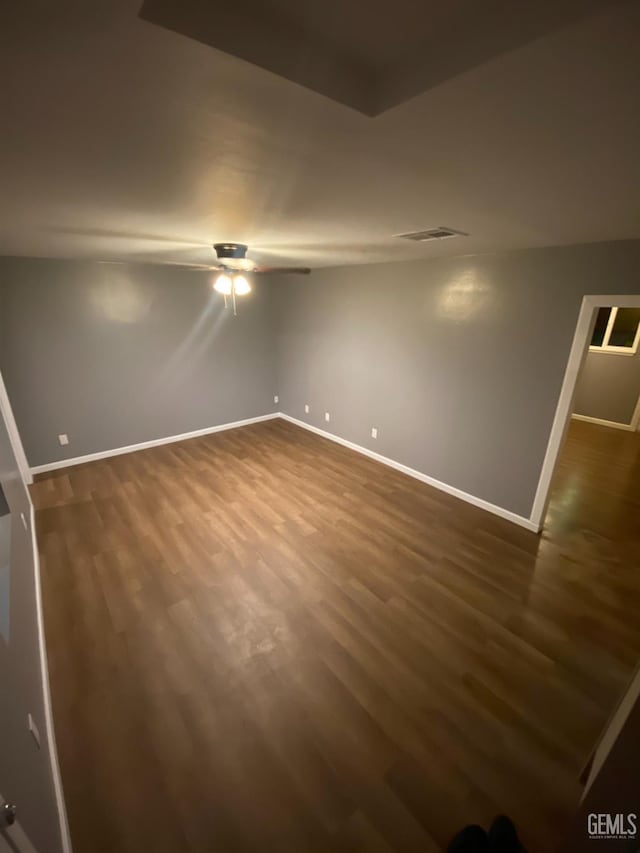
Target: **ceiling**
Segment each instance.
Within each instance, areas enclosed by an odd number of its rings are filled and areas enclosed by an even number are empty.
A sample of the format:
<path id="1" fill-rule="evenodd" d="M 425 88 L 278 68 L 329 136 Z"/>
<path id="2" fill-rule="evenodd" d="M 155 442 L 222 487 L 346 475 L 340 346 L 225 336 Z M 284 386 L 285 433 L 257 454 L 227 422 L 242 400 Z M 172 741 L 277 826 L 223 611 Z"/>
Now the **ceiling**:
<path id="1" fill-rule="evenodd" d="M 321 18 L 307 1 L 267 0 L 260 6 L 288 26 L 275 30 L 308 34 L 305 52 L 325 70 L 300 84 L 292 74 L 272 71 L 192 37 L 140 17 L 142 0 L 61 0 L 55 4 L 26 0 L 5 12 L 0 35 L 2 130 L 0 134 L 0 254 L 202 264 L 212 259 L 211 242 L 233 240 L 249 243 L 254 260 L 315 266 L 385 261 L 640 237 L 640 2 L 563 4 L 563 20 L 545 15 L 487 41 L 501 0 L 451 0 L 447 4 L 406 0 L 325 0 Z M 345 68 L 375 102 L 366 115 L 344 98 L 321 93 L 326 80 L 338 73 L 337 94 L 344 94 Z M 445 225 L 469 233 L 469 237 L 415 245 L 392 235 Z M 415 21 L 428 6 L 430 23 L 418 40 Z M 471 7 L 485 9 L 489 28 L 470 15 Z M 241 33 L 259 32 L 247 16 Z M 414 60 L 429 43 L 429 63 Z M 345 8 L 340 28 L 331 25 Z"/>
<path id="2" fill-rule="evenodd" d="M 400 103 L 461 72 L 577 20 L 591 12 L 611 6 L 610 0 L 555 0 L 546 3 L 539 0 L 426 0 L 313 0 L 234 0 L 233 4 L 206 0 L 143 0 L 140 17 L 241 58 L 372 116 Z"/>

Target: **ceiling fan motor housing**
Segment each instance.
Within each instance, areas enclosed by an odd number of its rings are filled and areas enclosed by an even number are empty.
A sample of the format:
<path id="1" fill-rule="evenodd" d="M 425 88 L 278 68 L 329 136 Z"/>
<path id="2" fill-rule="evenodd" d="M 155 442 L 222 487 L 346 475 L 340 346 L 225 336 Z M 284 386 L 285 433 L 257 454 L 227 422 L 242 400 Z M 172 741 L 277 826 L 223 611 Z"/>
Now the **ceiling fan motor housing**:
<path id="1" fill-rule="evenodd" d="M 244 244 L 234 243 L 217 243 L 213 245 L 218 259 L 245 259 L 248 246 Z"/>

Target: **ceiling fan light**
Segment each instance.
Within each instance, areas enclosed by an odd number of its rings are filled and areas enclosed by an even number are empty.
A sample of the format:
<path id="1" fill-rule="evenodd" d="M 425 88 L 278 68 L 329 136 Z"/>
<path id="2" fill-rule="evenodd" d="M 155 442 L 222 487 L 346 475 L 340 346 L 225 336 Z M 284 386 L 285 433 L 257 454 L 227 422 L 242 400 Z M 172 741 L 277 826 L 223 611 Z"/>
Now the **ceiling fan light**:
<path id="1" fill-rule="evenodd" d="M 251 286 L 245 276 L 240 275 L 234 276 L 233 284 L 236 295 L 241 296 L 248 294 L 251 290 Z"/>
<path id="2" fill-rule="evenodd" d="M 216 279 L 213 285 L 214 289 L 219 293 L 225 295 L 230 295 L 232 291 L 232 282 L 230 277 L 222 272 Z"/>

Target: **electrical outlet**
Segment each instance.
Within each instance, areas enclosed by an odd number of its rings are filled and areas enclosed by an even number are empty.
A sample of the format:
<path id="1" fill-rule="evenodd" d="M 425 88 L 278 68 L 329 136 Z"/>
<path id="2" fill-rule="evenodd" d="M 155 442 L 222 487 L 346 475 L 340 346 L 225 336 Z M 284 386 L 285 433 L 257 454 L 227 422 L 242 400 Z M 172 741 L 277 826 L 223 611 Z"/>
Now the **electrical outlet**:
<path id="1" fill-rule="evenodd" d="M 41 747 L 40 734 L 38 728 L 35 723 L 30 712 L 28 715 L 28 728 L 32 735 L 36 744 L 39 748 Z"/>
<path id="2" fill-rule="evenodd" d="M 377 439 L 377 428 L 373 427 L 371 430 L 371 436 L 372 438 Z"/>
<path id="3" fill-rule="evenodd" d="M 306 414 L 308 414 L 310 410 L 310 408 L 308 404 L 305 404 L 304 406 L 304 410 Z"/>
<path id="4" fill-rule="evenodd" d="M 328 422 L 330 421 L 330 414 L 329 412 L 325 412 L 325 421 Z"/>
<path id="5" fill-rule="evenodd" d="M 274 403 L 279 403 L 279 397 L 280 396 L 276 395 L 274 397 Z"/>
<path id="6" fill-rule="evenodd" d="M 59 434 L 58 437 L 59 444 L 62 446 L 65 446 L 69 444 L 69 439 L 67 434 Z"/>

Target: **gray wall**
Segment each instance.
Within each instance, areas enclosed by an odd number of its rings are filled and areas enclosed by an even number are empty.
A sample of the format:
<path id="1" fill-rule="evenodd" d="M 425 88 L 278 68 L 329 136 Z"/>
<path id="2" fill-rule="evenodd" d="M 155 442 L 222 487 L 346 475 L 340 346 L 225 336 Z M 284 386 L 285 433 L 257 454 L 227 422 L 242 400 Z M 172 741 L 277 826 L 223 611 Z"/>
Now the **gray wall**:
<path id="1" fill-rule="evenodd" d="M 32 466 L 204 428 L 273 412 L 274 361 L 270 303 L 266 289 L 258 283 L 251 295 L 242 299 L 237 318 L 223 308 L 222 298 L 210 289 L 210 274 L 163 266 L 103 264 L 77 261 L 0 258 L 0 365 L 29 462 Z M 62 448 L 57 441 L 58 433 L 68 433 L 71 444 Z"/>
<path id="2" fill-rule="evenodd" d="M 623 424 L 630 424 L 636 406 L 640 395 L 640 351 L 633 356 L 627 356 L 607 353 L 593 352 L 588 353 L 578 381 L 573 410 L 577 414 Z"/>
<path id="3" fill-rule="evenodd" d="M 282 411 L 392 458 L 473 495 L 527 517 L 529 517 L 583 294 L 640 293 L 640 240 L 435 260 L 420 262 L 316 270 L 307 280 L 281 277 L 276 283 L 277 351 L 277 391 Z M 370 438 L 371 426 L 378 427 L 378 440 Z M 311 404 L 310 416 L 304 415 L 304 402 Z M 324 423 L 323 412 L 331 413 L 331 424 Z"/>
<path id="4" fill-rule="evenodd" d="M 311 276 L 261 279 L 234 319 L 210 288 L 207 275 L 168 267 L 0 258 L 0 364 L 31 466 L 148 440 L 271 412 L 274 392 L 280 395 L 279 409 L 304 420 L 304 402 L 313 407 L 308 422 L 324 428 L 323 411 L 331 411 L 330 430 L 458 488 L 524 516 L 529 515 L 581 301 L 583 294 L 639 293 L 640 241 L 621 242 L 403 263 L 316 270 Z M 55 436 L 68 432 L 71 444 L 61 449 Z M 378 440 L 370 439 L 371 426 L 378 427 Z"/>

